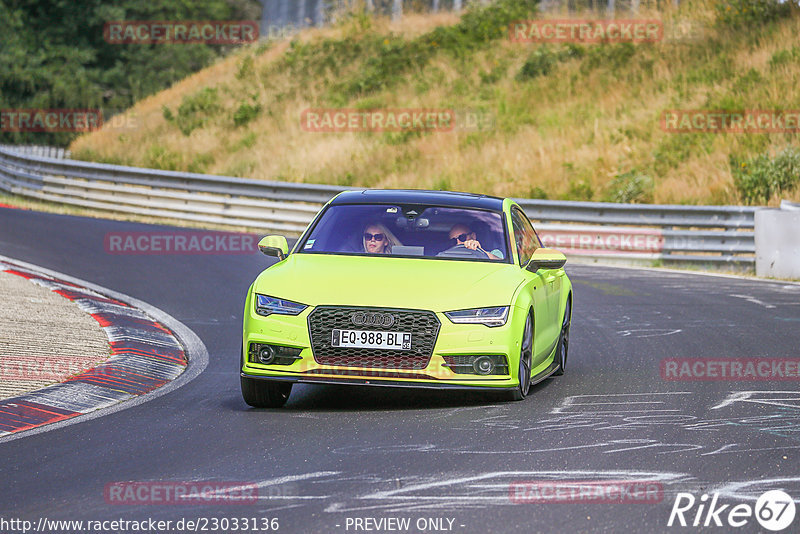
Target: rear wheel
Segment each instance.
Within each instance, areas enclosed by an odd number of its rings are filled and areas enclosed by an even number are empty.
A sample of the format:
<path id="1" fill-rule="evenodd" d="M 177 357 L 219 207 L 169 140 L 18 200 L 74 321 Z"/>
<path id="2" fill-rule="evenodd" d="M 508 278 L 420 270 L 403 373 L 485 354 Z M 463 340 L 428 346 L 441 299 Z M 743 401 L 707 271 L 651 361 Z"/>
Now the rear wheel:
<path id="1" fill-rule="evenodd" d="M 258 408 L 278 408 L 283 406 L 288 400 L 292 387 L 292 383 L 288 382 L 282 382 L 259 380 L 246 377 L 241 377 L 241 389 L 243 398 L 248 405 Z"/>
<path id="2" fill-rule="evenodd" d="M 524 399 L 528 394 L 530 388 L 531 382 L 532 352 L 533 348 L 533 323 L 530 315 L 527 316 L 526 322 L 521 345 L 518 374 L 519 380 L 519 384 L 517 388 L 511 391 L 510 400 L 518 401 Z"/>
<path id="3" fill-rule="evenodd" d="M 571 300 L 568 299 L 565 308 L 564 316 L 555 359 L 559 364 L 559 368 L 553 374 L 557 376 L 564 375 L 565 371 L 569 345 L 569 336 L 571 320 Z"/>

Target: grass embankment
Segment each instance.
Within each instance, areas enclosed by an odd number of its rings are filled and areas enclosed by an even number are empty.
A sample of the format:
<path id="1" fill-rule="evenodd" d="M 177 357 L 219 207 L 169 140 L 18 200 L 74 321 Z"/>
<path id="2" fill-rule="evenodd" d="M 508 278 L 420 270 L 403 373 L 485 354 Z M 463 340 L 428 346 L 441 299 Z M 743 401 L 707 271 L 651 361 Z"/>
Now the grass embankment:
<path id="1" fill-rule="evenodd" d="M 800 110 L 800 16 L 779 6 L 763 12 L 746 11 L 747 1 L 724 3 L 685 2 L 676 10 L 640 12 L 639 18 L 662 18 L 666 31 L 662 42 L 638 44 L 519 44 L 508 40 L 508 22 L 528 17 L 534 2 L 501 0 L 492 7 L 468 12 L 460 19 L 450 14 L 407 17 L 398 25 L 354 14 L 334 28 L 306 30 L 291 41 L 250 47 L 133 106 L 127 125 L 107 128 L 77 139 L 70 147 L 77 158 L 121 164 L 263 179 L 373 187 L 450 189 L 521 197 L 693 204 L 774 203 L 781 197 L 800 201 L 800 152 L 797 134 L 667 133 L 661 129 L 661 112 L 670 109 L 741 110 Z M 476 111 L 492 118 L 477 129 L 419 133 L 317 133 L 302 130 L 300 115 L 306 108 L 441 108 Z"/>

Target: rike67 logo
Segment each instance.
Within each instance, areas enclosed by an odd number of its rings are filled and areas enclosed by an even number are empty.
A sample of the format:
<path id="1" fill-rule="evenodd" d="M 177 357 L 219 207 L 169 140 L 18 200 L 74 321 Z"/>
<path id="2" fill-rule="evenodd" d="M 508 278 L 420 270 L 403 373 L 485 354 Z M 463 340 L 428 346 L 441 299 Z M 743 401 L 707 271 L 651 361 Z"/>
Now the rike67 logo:
<path id="1" fill-rule="evenodd" d="M 754 516 L 761 527 L 770 531 L 781 531 L 791 525 L 795 517 L 796 509 L 793 499 L 786 493 L 780 490 L 772 490 L 764 493 L 757 500 L 754 507 L 749 504 L 738 504 L 734 506 L 718 503 L 719 494 L 715 492 L 709 501 L 709 495 L 703 494 L 698 501 L 691 493 L 678 493 L 672 508 L 667 525 L 671 527 L 675 525 L 696 527 L 725 526 L 736 528 L 747 525 Z"/>

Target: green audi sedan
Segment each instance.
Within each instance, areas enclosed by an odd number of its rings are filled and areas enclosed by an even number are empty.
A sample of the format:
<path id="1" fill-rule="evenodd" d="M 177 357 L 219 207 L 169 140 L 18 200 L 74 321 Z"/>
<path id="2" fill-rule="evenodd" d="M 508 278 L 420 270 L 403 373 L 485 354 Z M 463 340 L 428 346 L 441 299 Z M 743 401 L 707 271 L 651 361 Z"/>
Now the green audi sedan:
<path id="1" fill-rule="evenodd" d="M 255 407 L 280 407 L 286 403 L 294 383 L 339 384 L 428 388 L 446 388 L 501 391 L 510 400 L 525 399 L 531 385 L 550 376 L 564 374 L 568 351 L 572 304 L 572 285 L 563 268 L 567 258 L 560 252 L 543 247 L 535 229 L 519 205 L 512 200 L 472 194 L 434 191 L 363 190 L 342 192 L 323 207 L 290 251 L 285 236 L 267 236 L 259 242 L 260 251 L 279 260 L 261 273 L 249 289 L 245 302 L 240 372 L 244 402 Z"/>

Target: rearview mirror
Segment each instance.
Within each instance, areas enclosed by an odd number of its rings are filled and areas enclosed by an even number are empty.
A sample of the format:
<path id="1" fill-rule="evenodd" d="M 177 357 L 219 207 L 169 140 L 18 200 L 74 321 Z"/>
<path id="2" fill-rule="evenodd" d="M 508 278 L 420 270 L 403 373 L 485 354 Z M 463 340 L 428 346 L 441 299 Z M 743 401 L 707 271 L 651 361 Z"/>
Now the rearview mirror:
<path id="1" fill-rule="evenodd" d="M 532 272 L 536 272 L 540 269 L 558 269 L 563 267 L 567 260 L 565 255 L 557 250 L 544 248 L 535 249 L 531 259 L 526 266 L 526 269 Z"/>
<path id="2" fill-rule="evenodd" d="M 284 236 L 271 235 L 263 238 L 258 245 L 259 250 L 265 255 L 277 257 L 280 262 L 288 256 L 288 242 Z"/>

